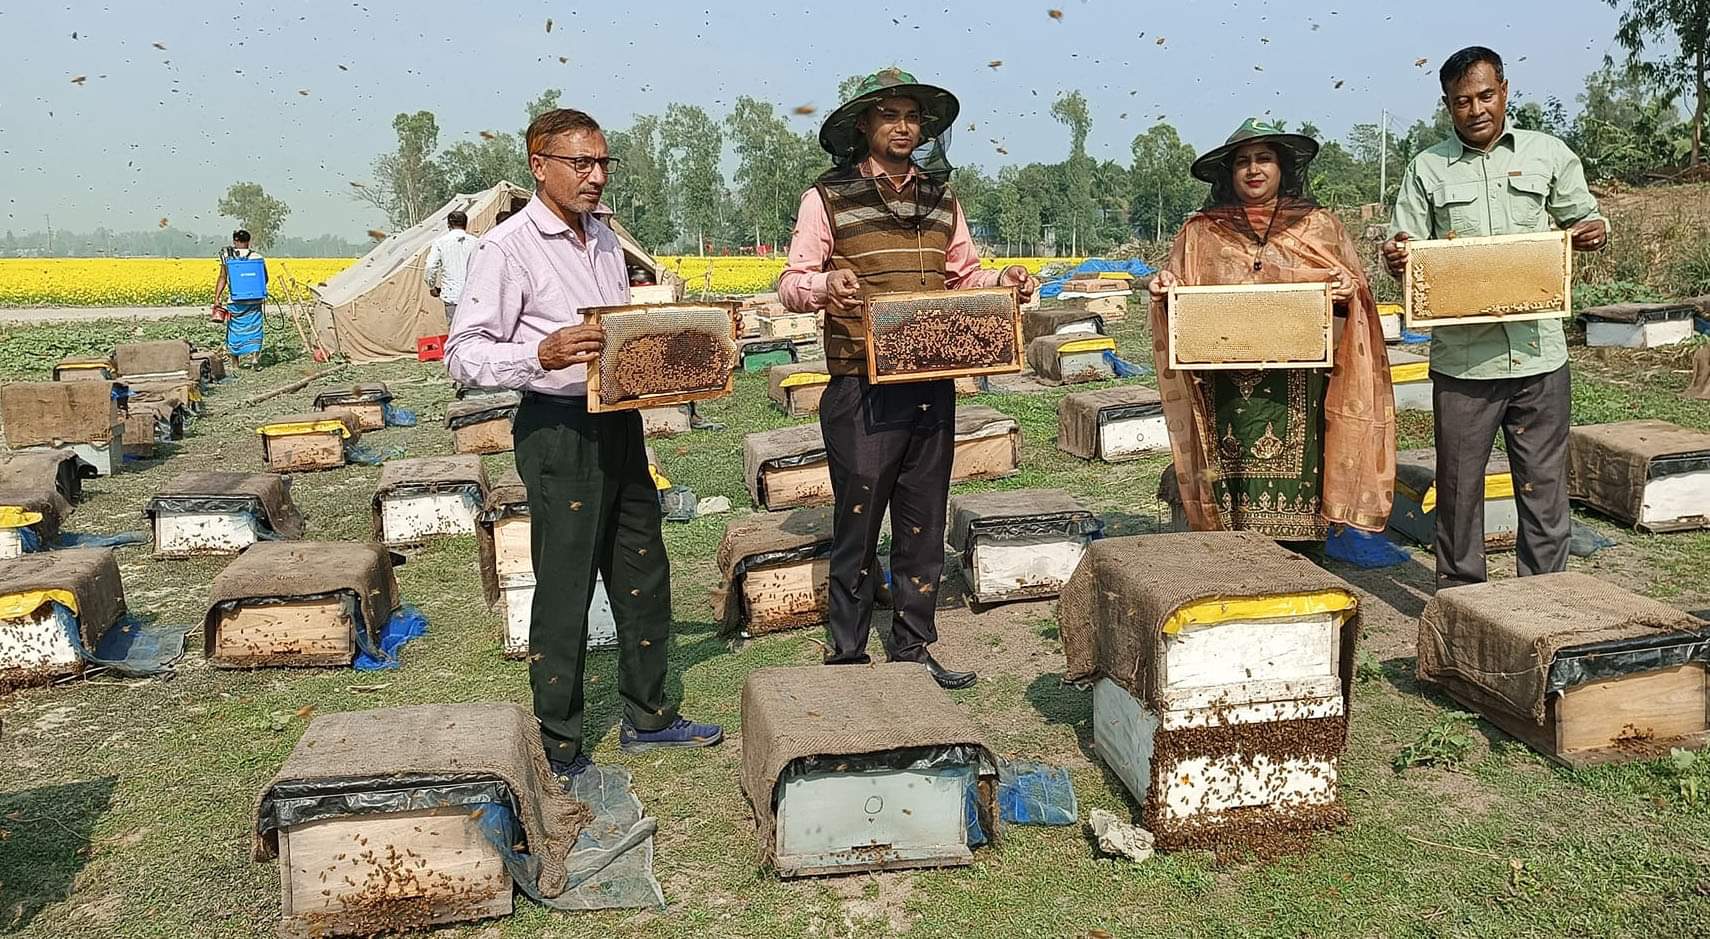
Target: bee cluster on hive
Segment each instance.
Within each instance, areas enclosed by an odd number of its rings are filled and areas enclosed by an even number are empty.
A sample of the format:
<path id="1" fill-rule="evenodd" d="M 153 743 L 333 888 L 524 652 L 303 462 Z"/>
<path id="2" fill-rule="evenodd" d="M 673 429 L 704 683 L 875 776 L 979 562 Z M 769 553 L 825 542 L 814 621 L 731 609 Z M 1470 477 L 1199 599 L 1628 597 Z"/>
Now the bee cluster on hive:
<path id="1" fill-rule="evenodd" d="M 1019 311 L 1013 290 L 952 291 L 876 296 L 869 301 L 868 320 L 874 371 L 879 375 L 903 375 L 936 372 L 1020 368 L 1020 352 L 1017 339 Z"/>

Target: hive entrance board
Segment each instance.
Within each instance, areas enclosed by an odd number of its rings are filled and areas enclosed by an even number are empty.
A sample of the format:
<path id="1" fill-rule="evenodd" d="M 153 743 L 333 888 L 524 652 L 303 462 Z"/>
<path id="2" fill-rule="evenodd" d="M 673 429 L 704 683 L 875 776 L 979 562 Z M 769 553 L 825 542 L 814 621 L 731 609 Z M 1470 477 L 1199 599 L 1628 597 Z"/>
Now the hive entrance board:
<path id="1" fill-rule="evenodd" d="M 975 780 L 973 765 L 953 765 L 922 769 L 879 769 L 811 772 L 787 779 L 781 786 L 777 807 L 775 865 L 782 876 L 808 876 L 859 871 L 964 865 L 972 862 L 966 834 L 965 791 Z"/>
<path id="2" fill-rule="evenodd" d="M 509 416 L 499 416 L 494 419 L 466 425 L 453 429 L 454 453 L 491 454 L 510 452 L 514 447 L 513 422 Z"/>
<path id="3" fill-rule="evenodd" d="M 159 511 L 153 515 L 155 557 L 186 557 L 202 555 L 229 555 L 239 553 L 262 538 L 263 526 L 251 509 L 233 508 L 228 510 L 193 512 Z"/>
<path id="4" fill-rule="evenodd" d="M 1013 374 L 1022 371 L 1025 351 L 1020 311 L 1014 287 L 961 290 L 890 293 L 877 294 L 865 300 L 863 316 L 869 382 L 877 383 L 919 381 L 994 374 Z"/>
<path id="5" fill-rule="evenodd" d="M 417 545 L 432 537 L 475 533 L 481 507 L 478 493 L 463 488 L 438 491 L 382 495 L 380 499 L 381 525 L 385 543 L 390 546 L 406 546 Z"/>
<path id="6" fill-rule="evenodd" d="M 355 653 L 354 638 L 355 622 L 349 602 L 341 596 L 263 602 L 230 604 L 218 610 L 215 637 L 209 657 L 214 664 L 229 667 L 249 667 L 269 665 L 344 666 L 352 663 Z"/>
<path id="7" fill-rule="evenodd" d="M 279 832 L 282 903 L 281 935 L 292 937 L 363 935 L 507 915 L 513 910 L 512 883 L 501 856 L 483 835 L 472 807 L 449 807 L 406 812 L 332 817 L 291 826 Z"/>
<path id="8" fill-rule="evenodd" d="M 1171 368 L 1189 370 L 1289 368 L 1330 368 L 1333 364 L 1333 313 L 1332 286 L 1328 283 L 1174 286 L 1168 294 L 1169 358 Z"/>
<path id="9" fill-rule="evenodd" d="M 290 472 L 337 468 L 346 465 L 345 437 L 336 431 L 308 431 L 303 433 L 263 434 L 264 455 L 269 469 L 280 472 Z"/>
<path id="10" fill-rule="evenodd" d="M 674 405 L 722 396 L 732 390 L 737 359 L 738 314 L 734 303 L 702 303 L 616 306 L 591 308 L 584 311 L 585 322 L 602 327 L 606 342 L 598 360 L 589 364 L 587 371 L 588 410 L 593 413 Z"/>
<path id="11" fill-rule="evenodd" d="M 1567 231 L 1408 242 L 1407 266 L 1403 277 L 1405 321 L 1410 328 L 1561 318 L 1571 314 L 1573 266 L 1571 236 Z"/>
<path id="12" fill-rule="evenodd" d="M 743 573 L 741 589 L 745 631 L 753 636 L 826 623 L 828 613 L 829 558 L 811 558 L 801 560 L 752 568 Z"/>
<path id="13" fill-rule="evenodd" d="M 767 510 L 772 511 L 811 505 L 829 504 L 833 498 L 828 462 L 824 456 L 794 465 L 763 467 L 760 471 L 759 487 Z"/>

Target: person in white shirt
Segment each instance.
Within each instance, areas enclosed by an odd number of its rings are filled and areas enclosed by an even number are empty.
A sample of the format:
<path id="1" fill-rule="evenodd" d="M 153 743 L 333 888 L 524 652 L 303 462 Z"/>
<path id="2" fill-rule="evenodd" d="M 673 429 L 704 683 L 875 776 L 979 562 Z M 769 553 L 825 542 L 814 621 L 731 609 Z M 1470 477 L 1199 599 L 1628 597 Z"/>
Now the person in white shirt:
<path id="1" fill-rule="evenodd" d="M 454 315 L 463 288 L 470 259 L 478 240 L 467 232 L 467 213 L 455 210 L 447 215 L 448 231 L 436 239 L 430 247 L 424 277 L 431 295 L 442 300 L 448 323 Z"/>

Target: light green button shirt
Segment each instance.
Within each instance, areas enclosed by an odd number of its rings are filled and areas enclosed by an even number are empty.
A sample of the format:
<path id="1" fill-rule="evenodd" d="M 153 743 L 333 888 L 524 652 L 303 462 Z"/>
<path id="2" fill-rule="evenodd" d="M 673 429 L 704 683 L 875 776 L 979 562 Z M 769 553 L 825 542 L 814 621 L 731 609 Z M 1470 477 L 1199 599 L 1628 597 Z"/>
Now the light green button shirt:
<path id="1" fill-rule="evenodd" d="M 1390 232 L 1405 232 L 1413 238 L 1469 237 L 1541 232 L 1567 228 L 1587 219 L 1601 219 L 1596 201 L 1589 190 L 1581 161 L 1562 141 L 1546 133 L 1507 129 L 1487 151 L 1472 149 L 1454 136 L 1416 155 L 1404 174 Z M 1566 337 L 1561 319 L 1434 327 L 1430 355 L 1431 370 L 1454 378 L 1473 379 L 1516 378 L 1552 372 L 1567 362 Z"/>

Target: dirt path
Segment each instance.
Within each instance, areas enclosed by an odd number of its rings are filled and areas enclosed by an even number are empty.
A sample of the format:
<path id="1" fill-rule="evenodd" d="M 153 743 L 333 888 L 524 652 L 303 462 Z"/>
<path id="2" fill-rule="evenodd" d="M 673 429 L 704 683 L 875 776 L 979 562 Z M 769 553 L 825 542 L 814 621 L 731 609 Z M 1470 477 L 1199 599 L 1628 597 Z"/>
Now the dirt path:
<path id="1" fill-rule="evenodd" d="M 208 316 L 208 308 L 201 306 L 179 306 L 175 307 L 81 307 L 59 308 L 0 308 L 0 323 L 15 323 L 32 324 L 112 319 L 156 320 L 187 316 Z"/>

